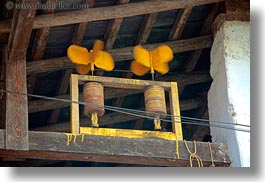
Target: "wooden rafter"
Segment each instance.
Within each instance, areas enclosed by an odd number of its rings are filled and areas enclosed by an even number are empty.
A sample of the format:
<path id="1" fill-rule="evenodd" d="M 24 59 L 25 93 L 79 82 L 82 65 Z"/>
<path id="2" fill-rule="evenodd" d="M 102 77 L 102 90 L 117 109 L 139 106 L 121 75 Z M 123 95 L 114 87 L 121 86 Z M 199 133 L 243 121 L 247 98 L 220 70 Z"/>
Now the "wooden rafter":
<path id="1" fill-rule="evenodd" d="M 75 31 L 72 39 L 72 43 L 78 45 L 80 45 L 82 42 L 87 28 L 88 22 L 82 22 L 84 23 L 76 24 L 75 27 Z M 57 95 L 59 95 L 66 94 L 69 84 L 70 76 L 73 71 L 73 69 L 66 69 L 63 74 L 60 80 L 60 84 L 57 91 Z M 60 113 L 60 109 L 57 109 L 51 112 L 48 122 L 49 123 L 56 123 L 58 119 Z M 85 2 L 83 3 L 88 3 L 90 8 L 92 8 L 94 5 L 95 0 L 82 0 Z"/>
<path id="2" fill-rule="evenodd" d="M 140 29 L 137 40 L 136 44 L 145 44 L 150 34 L 154 23 L 155 23 L 158 13 L 153 13 L 155 14 L 151 14 L 145 15 L 145 16 Z M 124 97 L 119 97 L 113 101 L 113 105 L 117 107 L 121 107 L 124 100 Z M 133 77 L 133 73 L 129 72 L 127 73 L 125 73 L 124 76 L 126 78 L 131 78 Z M 130 63 L 127 63 L 129 64 L 125 67 L 129 67 L 130 65 Z"/>
<path id="3" fill-rule="evenodd" d="M 36 32 L 36 34 L 33 41 L 31 61 L 34 61 L 41 60 L 43 57 L 44 56 L 47 43 L 50 30 L 50 27 L 43 27 L 45 28 L 38 29 Z M 28 91 L 29 93 L 33 93 L 37 80 L 37 76 L 35 75 L 33 75 L 29 77 L 28 82 Z M 54 13 L 55 10 L 53 9 L 45 9 L 44 11 L 43 9 L 43 14 L 50 14 Z M 56 0 L 48 0 L 47 3 L 52 3 L 54 4 L 58 1 Z"/>
<path id="4" fill-rule="evenodd" d="M 215 3 L 212 8 L 207 17 L 205 21 L 201 31 L 201 35 L 206 35 L 211 33 L 211 26 L 218 12 L 218 7 Z M 187 72 L 192 72 L 194 69 L 196 65 L 203 50 L 204 49 L 199 49 L 195 51 L 194 52 L 189 59 L 185 65 L 184 71 Z"/>
<path id="5" fill-rule="evenodd" d="M 13 17 L 11 30 L 9 36 L 8 46 L 4 49 L 6 70 L 6 89 L 13 92 L 22 92 L 27 93 L 26 78 L 26 54 L 29 43 L 32 30 L 33 23 L 34 17 L 36 13 L 36 9 L 20 9 L 22 10 L 15 9 Z M 1 140 L 6 142 L 6 149 L 19 150 L 28 150 L 29 146 L 28 137 L 28 103 L 26 95 L 22 95 L 7 93 L 6 96 L 6 138 Z M 35 4 L 37 3 L 37 0 L 33 0 L 35 1 L 30 1 L 30 3 Z M 23 0 L 22 3 L 29 3 L 29 2 L 29 0 Z"/>
<path id="6" fill-rule="evenodd" d="M 162 43 L 150 44 L 145 45 L 144 47 L 148 49 L 153 49 L 159 45 L 164 44 L 169 45 L 172 49 L 174 53 L 184 52 L 203 48 L 207 48 L 212 46 L 213 38 L 213 36 L 209 35 L 205 36 L 181 40 L 166 42 Z M 28 75 L 33 74 L 49 72 L 65 69 L 70 68 L 74 68 L 75 64 L 71 63 L 67 57 L 63 57 L 61 58 L 56 58 L 50 59 L 31 62 L 27 62 L 27 73 Z M 133 59 L 133 47 L 128 47 L 124 48 L 121 48 L 108 50 L 108 51 L 113 57 L 116 62 L 121 61 L 129 60 Z"/>
<path id="7" fill-rule="evenodd" d="M 192 7 L 187 7 L 189 8 L 182 9 L 179 11 L 175 21 L 172 27 L 168 37 L 168 41 L 177 40 L 179 40 L 180 39 L 186 25 L 188 21 L 188 19 L 192 11 Z M 180 86 L 178 89 L 179 94 L 180 96 L 184 89 L 184 86 Z M 162 125 L 161 125 L 163 129 L 166 129 L 168 124 L 167 122 L 162 122 Z"/>
<path id="8" fill-rule="evenodd" d="M 152 28 L 155 23 L 157 19 L 158 13 L 151 13 L 153 14 L 149 14 L 145 15 L 144 19 L 141 26 L 139 33 L 138 32 L 137 44 L 146 44 L 147 41 L 149 37 L 152 30 Z M 146 118 L 140 118 L 135 121 L 135 125 L 134 128 L 136 129 L 140 129 L 142 126 L 145 119 Z M 124 100 L 124 97 L 121 97 L 116 100 L 116 103 L 120 108 Z M 132 78 L 133 74 L 132 73 L 128 73 L 124 76 L 127 78 Z"/>
<path id="9" fill-rule="evenodd" d="M 183 141 L 179 141 L 177 146 L 179 153 L 179 159 L 176 154 L 176 140 L 166 140 L 155 138 L 129 139 L 129 138 L 97 136 L 85 135 L 84 142 L 81 142 L 82 136 L 77 136 L 75 142 L 72 141 L 68 146 L 67 143 L 67 137 L 64 133 L 46 132 L 35 132 L 31 131 L 29 134 L 29 151 L 20 151 L 2 150 L 6 146 L 1 142 L 0 145 L 0 156 L 6 158 L 11 158 L 13 157 L 31 159 L 70 160 L 84 161 L 107 162 L 153 165 L 162 166 L 176 166 L 189 167 L 189 162 L 190 154 L 188 153 Z M 219 143 L 212 143 L 211 145 L 214 162 L 216 166 L 229 166 L 231 162 L 228 155 L 227 146 Z M 211 164 L 211 157 L 208 143 L 200 142 L 196 142 L 197 152 L 201 158 L 205 167 L 209 167 Z M 5 130 L 0 130 L 0 141 L 4 139 Z M 187 145 L 192 151 L 193 146 L 193 142 L 187 141 Z M 158 147 L 161 150 L 157 150 Z"/>
<path id="10" fill-rule="evenodd" d="M 168 41 L 177 40 L 179 40 L 180 39 L 183 32 L 186 24 L 191 13 L 192 9 L 192 7 L 188 7 L 190 8 L 181 9 L 180 12 L 179 12 L 174 24 L 173 25 L 173 26 L 168 37 Z"/>
<path id="11" fill-rule="evenodd" d="M 124 18 L 115 18 L 117 19 L 110 20 L 110 21 L 107 28 L 104 36 L 105 42 L 105 49 L 108 50 L 113 48 L 119 31 Z M 129 3 L 129 0 L 118 0 L 117 3 L 118 5 L 125 4 Z M 96 72 L 96 75 L 101 76 L 103 76 L 104 72 L 103 70 L 100 70 Z"/>

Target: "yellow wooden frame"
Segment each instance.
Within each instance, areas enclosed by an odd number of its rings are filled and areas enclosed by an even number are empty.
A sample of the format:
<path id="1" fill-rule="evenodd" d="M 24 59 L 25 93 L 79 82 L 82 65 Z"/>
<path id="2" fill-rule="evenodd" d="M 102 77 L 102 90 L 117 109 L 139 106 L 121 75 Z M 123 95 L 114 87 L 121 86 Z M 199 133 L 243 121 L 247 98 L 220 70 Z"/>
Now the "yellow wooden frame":
<path id="1" fill-rule="evenodd" d="M 149 86 L 159 86 L 164 87 L 165 91 L 169 91 L 170 102 L 170 106 L 172 118 L 172 128 L 173 132 L 154 131 L 136 130 L 105 128 L 80 127 L 79 120 L 79 104 L 72 102 L 70 106 L 71 108 L 71 134 L 84 134 L 102 136 L 124 137 L 129 138 L 158 138 L 170 140 L 183 140 L 180 111 L 178 91 L 177 82 L 168 82 L 152 81 L 131 79 L 119 78 L 106 77 L 94 76 L 82 75 L 72 74 L 70 84 L 70 92 L 71 100 L 76 102 L 79 101 L 79 92 L 78 85 L 90 81 L 102 83 L 105 87 L 119 88 L 132 89 L 145 90 Z"/>

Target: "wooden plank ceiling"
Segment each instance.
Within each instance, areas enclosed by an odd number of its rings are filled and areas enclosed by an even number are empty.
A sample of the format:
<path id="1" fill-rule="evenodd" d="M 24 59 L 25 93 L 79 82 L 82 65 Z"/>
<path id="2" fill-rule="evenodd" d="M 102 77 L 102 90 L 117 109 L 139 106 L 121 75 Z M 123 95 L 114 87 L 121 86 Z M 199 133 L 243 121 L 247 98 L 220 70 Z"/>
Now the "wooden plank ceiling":
<path id="1" fill-rule="evenodd" d="M 148 49 L 152 49 L 160 44 L 167 44 L 174 50 L 174 59 L 170 64 L 170 72 L 164 76 L 156 74 L 156 80 L 165 81 L 178 81 L 181 109 L 181 116 L 207 118 L 207 94 L 211 81 L 209 74 L 210 58 L 210 50 L 213 39 L 211 28 L 212 23 L 223 5 L 223 0 L 151 0 L 147 1 L 141 0 L 72 0 L 71 4 L 85 3 L 89 4 L 89 9 L 82 9 L 74 11 L 57 9 L 53 10 L 38 10 L 32 21 L 32 31 L 30 41 L 24 46 L 27 50 L 27 81 L 28 93 L 69 99 L 69 79 L 71 73 L 76 73 L 73 65 L 66 56 L 66 51 L 69 45 L 76 44 L 91 49 L 94 41 L 99 38 L 105 42 L 105 49 L 113 55 L 116 64 L 113 72 L 96 71 L 96 75 L 143 79 L 150 79 L 150 75 L 138 77 L 131 73 L 129 67 L 133 58 L 132 51 L 134 45 L 141 44 Z M 29 130 L 50 131 L 69 131 L 69 103 L 33 98 L 29 98 Z M 136 90 L 126 90 L 105 88 L 105 104 L 120 107 L 144 110 L 143 93 Z M 110 127 L 144 129 L 153 129 L 152 122 L 132 116 L 107 111 L 105 115 L 100 120 L 101 126 Z M 2 6 L 0 24 L 0 54 L 7 43 L 7 38 L 11 28 L 12 11 Z M 189 124 L 183 124 L 184 136 L 187 140 L 194 139 L 202 141 L 204 135 L 209 133 L 209 127 L 199 127 L 201 131 L 196 139 L 193 135 L 197 127 Z M 88 125 L 90 121 L 83 116 L 81 106 L 81 125 Z M 3 70 L 0 66 L 0 87 L 3 87 Z M 171 130 L 170 125 L 163 123 L 163 130 Z M 47 0 L 47 2 L 57 3 L 57 0 Z M 1 58 L 1 65 L 5 62 Z M 7 1 L 2 1 L 3 6 Z"/>

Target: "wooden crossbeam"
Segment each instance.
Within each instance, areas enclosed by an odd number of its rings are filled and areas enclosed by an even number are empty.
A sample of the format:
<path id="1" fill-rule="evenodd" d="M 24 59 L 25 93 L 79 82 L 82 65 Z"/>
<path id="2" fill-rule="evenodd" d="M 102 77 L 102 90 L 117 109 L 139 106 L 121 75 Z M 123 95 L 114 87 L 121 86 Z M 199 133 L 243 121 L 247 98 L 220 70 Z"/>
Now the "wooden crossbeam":
<path id="1" fill-rule="evenodd" d="M 8 46 L 4 50 L 4 56 L 6 68 L 6 89 L 12 92 L 20 92 L 27 93 L 26 76 L 26 55 L 32 30 L 33 22 L 36 11 L 36 9 L 25 9 L 21 10 L 15 9 L 13 17 L 11 30 L 9 36 Z M 28 103 L 26 95 L 22 95 L 7 93 L 6 96 L 6 135 L 5 139 L 6 143 L 6 148 L 14 150 L 29 150 L 28 133 Z M 29 0 L 24 0 L 20 3 L 29 3 Z M 36 4 L 38 0 L 33 0 L 35 1 L 31 1 L 32 4 Z"/>
<path id="2" fill-rule="evenodd" d="M 93 10 L 88 9 L 69 12 L 56 13 L 56 15 L 43 15 L 37 16 L 34 20 L 33 29 L 37 29 L 47 27 L 51 27 L 65 25 L 81 23 L 81 22 L 96 21 L 127 17 L 160 12 L 176 9 L 182 9 L 187 8 L 220 2 L 225 1 L 223 0 L 177 0 L 179 1 L 171 0 L 162 0 L 164 1 L 156 0 L 147 1 L 114 6 L 106 7 L 93 8 Z M 1 32 L 5 33 L 10 31 L 10 22 L 6 21 L 1 21 L 0 26 L 4 29 L 0 29 L 0 33 Z"/>
<path id="3" fill-rule="evenodd" d="M 190 84 L 200 83 L 204 82 L 211 81 L 211 78 L 209 74 L 202 73 L 200 74 L 192 73 L 194 74 L 179 74 L 171 76 L 167 76 L 159 78 L 159 81 L 177 81 L 179 86 L 182 86 Z M 55 109 L 69 106 L 70 104 L 66 102 L 57 101 L 53 101 L 41 99 L 38 100 L 30 101 L 28 106 L 29 112 L 29 113 L 38 112 L 46 110 Z M 142 93 L 142 91 L 141 90 L 123 89 L 110 89 L 106 88 L 105 90 L 104 97 L 105 99 L 109 99 L 124 96 Z M 70 95 L 62 95 L 55 98 L 70 99 Z M 83 98 L 82 93 L 80 93 L 80 99 L 82 102 Z"/>
<path id="4" fill-rule="evenodd" d="M 76 136 L 75 143 L 73 139 L 67 146 L 67 137 L 64 133 L 42 132 L 29 132 L 29 151 L 18 151 L 4 150 L 5 146 L 3 142 L 5 130 L 0 130 L 0 157 L 7 158 L 18 157 L 16 158 L 37 159 L 62 160 L 93 161 L 98 162 L 107 162 L 150 165 L 161 166 L 171 166 L 188 167 L 190 155 L 187 150 L 182 140 L 178 142 L 179 159 L 176 154 L 176 140 L 165 140 L 153 137 L 147 137 L 140 139 L 116 137 L 110 137 L 87 135 L 84 136 L 84 142 L 81 142 L 82 136 Z M 212 153 L 215 165 L 218 166 L 230 166 L 230 161 L 226 145 L 219 143 L 211 143 Z M 197 153 L 201 158 L 205 167 L 209 167 L 211 164 L 211 157 L 208 143 L 204 142 L 196 142 Z M 191 151 L 193 151 L 193 142 L 187 141 L 187 144 Z M 195 161 L 193 166 L 196 166 Z"/>
<path id="5" fill-rule="evenodd" d="M 218 12 L 218 7 L 216 4 L 212 6 L 211 10 L 208 15 L 205 21 L 201 31 L 201 35 L 206 35 L 211 33 L 211 26 L 213 23 L 216 16 Z M 194 69 L 198 61 L 203 50 L 204 49 L 199 49 L 195 51 L 194 52 L 190 57 L 184 66 L 184 71 L 187 72 L 192 72 Z"/>
<path id="6" fill-rule="evenodd" d="M 158 46 L 162 44 L 165 44 L 171 47 L 174 53 L 184 52 L 204 48 L 208 48 L 212 46 L 213 38 L 212 34 L 208 36 L 204 36 L 193 38 L 181 40 L 167 42 L 154 44 L 150 44 L 143 46 L 148 49 L 153 49 Z M 70 60 L 66 57 L 62 57 L 60 58 L 56 58 L 45 60 L 36 61 L 27 63 L 27 73 L 28 75 L 40 73 L 44 73 L 65 69 L 70 68 L 74 68 L 76 65 L 70 62 Z M 115 61 L 116 62 L 121 61 L 132 60 L 133 58 L 133 47 L 125 47 L 127 48 L 112 49 L 108 51 L 113 57 Z"/>
<path id="7" fill-rule="evenodd" d="M 75 27 L 75 31 L 72 39 L 72 43 L 77 45 L 81 45 L 82 42 L 87 28 L 88 22 L 82 22 L 84 23 L 76 24 Z M 60 80 L 60 84 L 57 91 L 57 95 L 67 94 L 66 93 L 69 86 L 70 81 L 70 76 L 73 71 L 73 69 L 66 69 L 63 74 Z M 57 109 L 51 112 L 48 122 L 49 123 L 56 123 L 58 119 L 60 113 L 60 109 Z M 92 8 L 94 5 L 95 0 L 83 0 L 84 3 L 88 3 L 90 8 Z"/>
<path id="8" fill-rule="evenodd" d="M 147 1 L 127 4 L 111 6 L 112 7 L 101 7 L 97 8 L 80 10 L 76 11 L 58 13 L 54 15 L 41 15 L 36 17 L 34 23 L 33 27 L 37 29 L 39 28 L 57 26 L 72 24 L 90 21 L 95 21 L 112 19 L 121 18 L 140 15 L 143 14 L 148 14 L 165 11 L 176 9 L 179 9 L 208 4 L 219 2 L 224 0 L 178 0 L 179 1 L 171 0 L 162 0 L 164 1 L 156 0 Z"/>

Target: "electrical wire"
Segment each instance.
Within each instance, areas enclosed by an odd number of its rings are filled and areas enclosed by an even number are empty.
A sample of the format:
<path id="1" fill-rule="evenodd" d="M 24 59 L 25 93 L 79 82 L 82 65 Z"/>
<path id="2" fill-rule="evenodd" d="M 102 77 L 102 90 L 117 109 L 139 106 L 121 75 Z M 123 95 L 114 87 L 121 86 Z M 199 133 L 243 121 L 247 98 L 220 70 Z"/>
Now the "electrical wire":
<path id="1" fill-rule="evenodd" d="M 205 120 L 196 118 L 186 117 L 181 117 L 183 122 L 178 121 L 174 121 L 178 123 L 206 126 L 233 130 L 245 132 L 250 132 L 249 130 L 238 128 L 223 126 L 219 124 L 216 123 L 220 123 L 216 121 Z M 117 107 L 104 105 L 104 107 L 108 110 L 134 116 L 139 117 L 150 119 L 154 119 L 156 118 L 146 115 L 147 114 L 151 115 L 156 113 L 154 113 L 145 111 L 137 110 L 130 109 Z M 86 105 L 96 107 L 103 107 L 79 101 L 73 101 L 66 99 L 57 98 L 45 96 L 38 95 L 32 94 L 20 93 L 1 89 L 0 92 L 5 93 L 17 94 L 22 95 L 38 98 L 49 100 L 65 102 L 69 103 L 73 103 L 82 105 Z M 251 127 L 247 125 L 242 125 L 234 123 L 225 123 L 226 124 L 233 124 L 234 126 L 238 126 Z M 172 122 L 172 120 L 164 119 L 160 119 L 161 121 L 168 122 Z M 209 123 L 212 122 L 212 124 L 198 122 L 200 121 L 204 121 L 204 122 L 208 121 Z M 168 114 L 165 116 L 173 116 Z M 180 118 L 180 117 L 176 116 L 173 117 L 177 118 L 175 117 Z M 141 113 L 145 113 L 142 116 Z M 221 123 L 225 124 L 223 123 L 225 122 L 220 122 Z"/>

